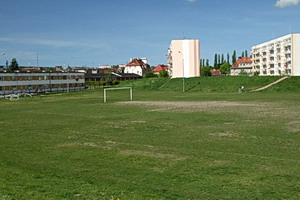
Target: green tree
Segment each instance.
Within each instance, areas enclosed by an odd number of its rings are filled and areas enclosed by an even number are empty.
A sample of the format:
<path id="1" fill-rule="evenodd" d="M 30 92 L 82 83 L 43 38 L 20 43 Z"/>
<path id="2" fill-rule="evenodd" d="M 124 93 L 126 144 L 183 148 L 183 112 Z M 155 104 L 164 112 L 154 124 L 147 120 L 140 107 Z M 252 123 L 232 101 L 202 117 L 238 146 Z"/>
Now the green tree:
<path id="1" fill-rule="evenodd" d="M 252 74 L 255 76 L 259 76 L 260 72 L 258 71 L 256 71 Z"/>
<path id="2" fill-rule="evenodd" d="M 14 72 L 15 70 L 19 70 L 19 66 L 17 61 L 16 58 L 13 58 L 10 65 L 9 66 L 8 71 L 10 72 Z"/>
<path id="3" fill-rule="evenodd" d="M 233 65 L 236 61 L 236 51 L 234 49 L 232 57 L 232 63 Z"/>
<path id="4" fill-rule="evenodd" d="M 222 64 L 220 68 L 221 73 L 226 75 L 230 74 L 230 70 L 231 66 L 228 62 L 226 62 Z"/>
<path id="5" fill-rule="evenodd" d="M 217 68 L 218 64 L 218 55 L 216 53 L 214 56 L 214 68 Z"/>
<path id="6" fill-rule="evenodd" d="M 208 66 L 204 66 L 206 67 L 202 67 L 200 70 L 202 71 L 200 72 L 201 76 L 212 76 L 211 71 L 210 71 L 212 67 Z"/>
<path id="7" fill-rule="evenodd" d="M 248 57 L 248 53 L 246 49 L 245 53 L 245 57 Z"/>
<path id="8" fill-rule="evenodd" d="M 206 59 L 206 66 L 209 66 L 209 59 Z"/>
<path id="9" fill-rule="evenodd" d="M 145 77 L 147 78 L 151 78 L 158 77 L 158 75 L 153 73 L 154 72 L 150 71 L 146 73 Z"/>
<path id="10" fill-rule="evenodd" d="M 164 69 L 160 71 L 159 74 L 160 77 L 169 77 L 168 71 Z"/>
<path id="11" fill-rule="evenodd" d="M 200 67 L 204 67 L 204 59 L 200 59 Z"/>
<path id="12" fill-rule="evenodd" d="M 230 63 L 229 59 L 230 61 L 230 56 L 228 52 L 227 54 L 227 63 Z"/>
<path id="13" fill-rule="evenodd" d="M 245 57 L 245 54 L 243 50 L 241 57 Z"/>
<path id="14" fill-rule="evenodd" d="M 224 54 L 222 54 L 221 61 L 220 65 L 221 63 L 222 65 L 225 61 L 224 58 Z"/>
<path id="15" fill-rule="evenodd" d="M 105 76 L 105 78 L 104 78 L 107 85 L 113 85 L 113 79 L 111 73 L 107 73 Z"/>

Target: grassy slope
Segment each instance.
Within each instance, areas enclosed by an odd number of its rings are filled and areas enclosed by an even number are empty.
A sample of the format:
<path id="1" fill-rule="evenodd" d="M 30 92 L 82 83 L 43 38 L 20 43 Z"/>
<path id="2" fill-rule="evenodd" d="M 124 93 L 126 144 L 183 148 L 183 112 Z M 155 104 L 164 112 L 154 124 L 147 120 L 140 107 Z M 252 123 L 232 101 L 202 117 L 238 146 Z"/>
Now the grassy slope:
<path id="1" fill-rule="evenodd" d="M 251 77 L 236 76 L 234 77 L 209 77 L 187 78 L 185 80 L 185 90 L 188 92 L 224 92 L 228 93 L 233 92 L 237 92 L 239 87 L 244 86 L 246 91 L 250 91 L 264 86 L 269 84 L 281 78 L 282 77 L 261 77 L 257 76 Z M 145 79 L 126 81 L 122 82 L 116 87 L 131 86 L 135 89 L 153 90 L 172 91 L 182 91 L 183 81 L 181 78 L 175 79 L 170 80 L 165 78 L 151 78 L 149 79 Z M 286 80 L 277 85 L 271 87 L 266 91 L 278 91 L 282 92 L 289 91 L 291 92 L 300 90 L 300 77 L 293 77 Z"/>
<path id="2" fill-rule="evenodd" d="M 135 89 L 143 89 L 152 90 L 156 90 L 167 82 L 169 80 L 166 78 L 147 78 L 145 79 L 133 80 L 125 81 L 121 82 L 117 87 L 122 87 L 129 86 L 134 88 Z"/>
<path id="3" fill-rule="evenodd" d="M 280 78 L 281 77 L 245 77 L 237 76 L 235 77 L 207 77 L 191 78 L 185 79 L 185 85 L 186 91 L 205 92 L 237 92 L 239 87 L 243 86 L 245 87 L 245 91 L 249 91 L 253 89 L 255 89 L 273 82 Z M 164 86 L 164 89 L 170 90 L 182 91 L 182 85 L 183 80 L 181 79 L 175 79 L 173 80 L 172 80 Z"/>
<path id="4" fill-rule="evenodd" d="M 290 78 L 285 80 L 279 84 L 273 86 L 266 91 L 281 92 L 300 92 L 300 77 L 292 77 Z"/>

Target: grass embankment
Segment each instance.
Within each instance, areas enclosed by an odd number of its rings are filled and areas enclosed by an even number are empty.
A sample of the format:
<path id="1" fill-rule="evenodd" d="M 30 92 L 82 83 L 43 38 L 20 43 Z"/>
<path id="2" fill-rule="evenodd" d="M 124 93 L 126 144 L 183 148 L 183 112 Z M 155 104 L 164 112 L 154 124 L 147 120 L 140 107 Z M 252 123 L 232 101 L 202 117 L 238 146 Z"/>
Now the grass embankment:
<path id="1" fill-rule="evenodd" d="M 265 86 L 281 78 L 277 76 L 270 77 L 270 76 L 263 77 L 259 76 L 248 77 L 244 76 L 235 76 L 233 77 L 208 77 L 186 78 L 184 80 L 186 92 L 224 92 L 229 93 L 234 92 L 238 92 L 239 87 L 244 86 L 244 91 L 248 92 L 249 91 Z M 116 87 L 131 86 L 135 89 L 151 90 L 172 91 L 182 91 L 183 83 L 183 78 L 172 79 L 170 80 L 166 78 L 148 78 L 150 79 L 145 79 L 126 81 L 122 82 Z M 265 90 L 266 91 L 274 91 L 287 92 L 300 91 L 300 77 L 292 77 L 284 81 Z"/>
<path id="2" fill-rule="evenodd" d="M 166 83 L 169 79 L 167 78 L 143 78 L 145 79 L 131 80 L 121 82 L 119 85 L 115 86 L 118 87 L 123 87 L 128 86 L 133 87 L 133 89 L 153 90 L 157 90 L 158 89 Z"/>

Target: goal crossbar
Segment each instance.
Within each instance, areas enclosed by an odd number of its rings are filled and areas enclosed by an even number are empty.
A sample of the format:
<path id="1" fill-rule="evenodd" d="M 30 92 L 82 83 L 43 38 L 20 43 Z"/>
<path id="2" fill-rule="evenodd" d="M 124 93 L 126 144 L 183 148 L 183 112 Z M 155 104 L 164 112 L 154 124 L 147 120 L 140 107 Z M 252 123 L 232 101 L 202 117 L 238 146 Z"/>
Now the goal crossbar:
<path id="1" fill-rule="evenodd" d="M 132 91 L 132 87 L 120 87 L 118 88 L 105 88 L 104 91 L 104 103 L 108 102 L 107 101 L 107 96 L 106 92 L 110 90 L 124 90 L 129 89 L 130 91 L 130 101 L 134 100 L 133 99 Z"/>

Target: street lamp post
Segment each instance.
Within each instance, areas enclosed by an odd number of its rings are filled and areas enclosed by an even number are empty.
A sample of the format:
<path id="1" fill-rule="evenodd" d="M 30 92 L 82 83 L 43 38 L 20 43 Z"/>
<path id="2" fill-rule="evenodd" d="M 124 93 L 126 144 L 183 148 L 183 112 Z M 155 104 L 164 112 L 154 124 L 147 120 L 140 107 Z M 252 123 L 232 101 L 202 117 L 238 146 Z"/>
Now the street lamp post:
<path id="1" fill-rule="evenodd" d="M 183 89 L 183 92 L 185 92 L 185 81 L 184 68 L 184 56 L 182 52 L 180 51 L 177 52 L 180 53 L 182 56 L 182 60 L 183 74 L 183 87 L 182 85 Z"/>
<path id="2" fill-rule="evenodd" d="M 2 55 L 0 56 L 4 56 L 3 57 L 7 54 L 4 52 L 0 54 Z"/>

